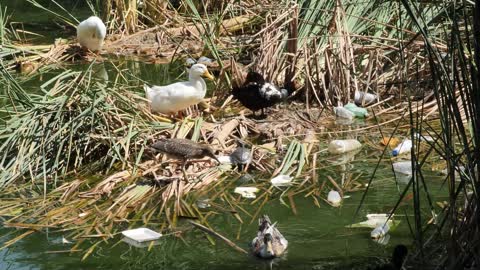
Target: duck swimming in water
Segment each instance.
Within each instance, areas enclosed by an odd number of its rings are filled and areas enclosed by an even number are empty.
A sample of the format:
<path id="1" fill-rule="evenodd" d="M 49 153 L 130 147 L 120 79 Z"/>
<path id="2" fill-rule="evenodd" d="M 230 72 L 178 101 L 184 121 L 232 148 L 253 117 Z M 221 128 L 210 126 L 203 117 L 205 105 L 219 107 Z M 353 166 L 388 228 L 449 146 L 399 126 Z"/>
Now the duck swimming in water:
<path id="1" fill-rule="evenodd" d="M 243 85 L 239 87 L 235 87 L 232 89 L 232 93 L 235 99 L 237 99 L 241 104 L 254 112 L 254 116 L 256 111 L 261 110 L 264 116 L 264 109 L 272 106 L 278 103 L 286 98 L 290 93 L 285 89 L 280 89 L 272 83 L 266 81 L 262 75 L 256 72 L 250 71 L 247 75 L 246 79 Z"/>
<path id="2" fill-rule="evenodd" d="M 95 16 L 92 16 L 87 19 L 81 22 L 77 27 L 77 39 L 81 46 L 86 48 L 93 52 L 98 51 L 102 48 L 104 40 L 106 36 L 106 28 L 104 24 L 101 19 Z"/>
<path id="3" fill-rule="evenodd" d="M 252 244 L 253 253 L 261 258 L 270 259 L 281 256 L 287 248 L 288 242 L 275 226 L 275 224 L 272 225 L 270 220 L 267 215 L 263 215 L 263 217 L 259 218 L 259 230 L 256 237 L 253 239 Z"/>
<path id="4" fill-rule="evenodd" d="M 146 97 L 150 102 L 151 111 L 156 112 L 170 114 L 186 109 L 191 106 L 199 103 L 204 99 L 207 88 L 206 84 L 202 77 L 206 77 L 208 79 L 213 80 L 214 78 L 209 72 L 206 66 L 202 64 L 194 64 L 189 71 L 189 81 L 179 82 L 164 86 L 160 86 L 144 85 L 144 89 L 146 93 Z"/>

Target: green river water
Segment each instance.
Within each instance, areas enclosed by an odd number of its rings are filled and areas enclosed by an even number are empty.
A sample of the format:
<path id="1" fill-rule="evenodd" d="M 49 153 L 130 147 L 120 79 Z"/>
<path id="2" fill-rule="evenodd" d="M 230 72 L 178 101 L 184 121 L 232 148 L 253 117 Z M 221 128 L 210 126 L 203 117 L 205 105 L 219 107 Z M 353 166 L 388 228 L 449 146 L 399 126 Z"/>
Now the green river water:
<path id="1" fill-rule="evenodd" d="M 346 199 L 341 207 L 334 208 L 320 200 L 322 206 L 316 207 L 311 198 L 305 198 L 301 194 L 294 197 L 297 213 L 296 215 L 277 198 L 268 202 L 262 211 L 278 222 L 278 228 L 289 241 L 288 251 L 285 256 L 271 263 L 237 252 L 219 240 L 214 246 L 206 239 L 204 234 L 197 230 L 189 230 L 183 235 L 183 239 L 171 236 L 162 237 L 158 245 L 149 250 L 130 246 L 124 242 L 118 243 L 120 236 L 98 247 L 87 260 L 81 261 L 82 253 L 51 253 L 58 251 L 68 250 L 71 245 L 61 243 L 62 235 L 42 232 L 34 234 L 6 249 L 0 250 L 0 269 L 161 269 L 271 269 L 364 269 L 389 257 L 394 246 L 401 243 L 411 246 L 412 240 L 406 216 L 413 215 L 412 201 L 407 201 L 398 208 L 396 220 L 401 220 L 400 225 L 390 233 L 390 240 L 386 246 L 373 242 L 370 238 L 370 228 L 347 228 L 346 225 L 364 220 L 367 213 L 387 213 L 396 203 L 404 184 L 400 183 L 396 184 L 388 159 L 381 162 L 365 202 L 356 219 L 352 219 L 364 191 L 347 193 L 350 197 Z M 317 175 L 321 181 L 328 174 L 338 181 L 345 175 L 360 176 L 359 183 L 367 183 L 382 152 L 365 146 L 347 166 L 333 165 L 327 170 L 318 170 Z M 250 218 L 245 216 L 243 225 L 228 212 L 211 218 L 209 223 L 218 232 L 232 240 L 242 247 L 248 250 L 251 239 L 255 236 L 257 228 L 256 222 L 250 223 Z M 158 65 L 129 61 L 125 65 L 142 79 L 157 84 L 173 81 L 183 71 L 177 66 Z M 8 11 L 13 13 L 13 20 L 20 21 L 28 18 L 37 23 L 50 23 L 51 17 L 42 11 L 32 8 L 26 1 L 6 0 Z M 435 173 L 427 172 L 425 176 L 430 193 L 434 195 L 435 201 L 442 200 L 446 193 L 446 187 L 442 187 L 442 177 Z M 80 1 L 70 1 L 78 4 L 72 6 L 72 13 L 82 18 L 89 10 Z M 98 66 L 101 76 L 112 76 L 109 62 Z M 0 245 L 11 238 L 2 236 L 11 229 L 0 229 Z M 41 83 L 38 78 L 28 84 L 34 92 Z M 327 154 L 321 154 L 318 163 L 331 162 Z M 244 206 L 248 212 L 254 213 L 256 205 L 250 207 L 246 199 Z M 48 35 L 36 42 L 53 41 L 53 37 Z M 431 214 L 425 204 L 425 216 Z M 365 141 L 364 135 L 359 135 L 358 140 Z M 120 60 L 111 58 L 112 62 L 118 64 Z M 85 65 L 78 65 L 77 69 L 85 68 Z M 240 230 L 240 238 L 235 238 Z M 63 35 L 58 31 L 58 36 L 67 37 Z M 44 80 L 51 75 L 45 74 Z"/>

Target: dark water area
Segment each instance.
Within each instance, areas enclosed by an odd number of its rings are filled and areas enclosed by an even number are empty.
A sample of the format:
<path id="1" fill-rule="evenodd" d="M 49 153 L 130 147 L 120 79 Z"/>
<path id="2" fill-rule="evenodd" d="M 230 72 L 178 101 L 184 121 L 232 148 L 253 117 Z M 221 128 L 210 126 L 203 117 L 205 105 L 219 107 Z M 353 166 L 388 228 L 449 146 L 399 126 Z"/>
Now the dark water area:
<path id="1" fill-rule="evenodd" d="M 53 12 L 48 12 L 39 7 L 35 6 L 31 3 L 25 0 L 1 0 L 0 5 L 10 18 L 10 21 L 15 29 L 21 30 L 18 33 L 22 39 L 30 43 L 43 44 L 52 44 L 56 38 L 67 38 L 75 35 L 75 28 L 63 20 L 60 15 L 74 25 L 94 14 L 90 7 L 85 0 L 60 0 L 56 1 L 44 0 L 35 0 L 38 4 Z M 93 1 L 95 10 L 100 10 L 101 5 L 101 1 Z M 60 4 L 56 6 L 55 2 Z M 33 35 L 28 33 L 34 33 Z"/>

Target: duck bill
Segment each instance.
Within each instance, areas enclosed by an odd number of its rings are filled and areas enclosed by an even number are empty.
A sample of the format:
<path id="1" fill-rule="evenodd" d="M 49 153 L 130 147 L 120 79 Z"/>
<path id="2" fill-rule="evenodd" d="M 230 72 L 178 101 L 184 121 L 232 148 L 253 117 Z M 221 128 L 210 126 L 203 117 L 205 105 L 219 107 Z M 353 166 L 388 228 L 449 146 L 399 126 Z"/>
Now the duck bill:
<path id="1" fill-rule="evenodd" d="M 209 70 L 205 71 L 202 75 L 204 77 L 208 79 L 213 81 L 215 79 L 213 75 L 207 71 Z"/>
<path id="2" fill-rule="evenodd" d="M 275 256 L 274 255 L 273 247 L 271 241 L 268 241 L 267 244 L 267 253 L 271 255 L 271 256 Z"/>
<path id="3" fill-rule="evenodd" d="M 209 156 L 214 159 L 219 163 L 221 163 L 219 159 L 213 154 L 209 155 Z"/>

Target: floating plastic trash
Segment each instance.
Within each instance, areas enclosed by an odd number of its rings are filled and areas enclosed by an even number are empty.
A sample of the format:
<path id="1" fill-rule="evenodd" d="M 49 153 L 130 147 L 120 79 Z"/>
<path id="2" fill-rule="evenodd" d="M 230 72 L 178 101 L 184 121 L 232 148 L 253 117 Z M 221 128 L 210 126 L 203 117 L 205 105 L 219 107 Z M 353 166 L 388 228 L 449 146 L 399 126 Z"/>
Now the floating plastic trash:
<path id="1" fill-rule="evenodd" d="M 271 181 L 272 185 L 277 186 L 283 186 L 290 185 L 293 179 L 293 177 L 286 175 L 279 175 L 271 179 Z"/>
<path id="2" fill-rule="evenodd" d="M 386 223 L 390 226 L 392 227 L 397 225 L 401 222 L 397 221 L 393 221 L 392 219 L 388 219 L 389 214 L 368 214 L 366 215 L 367 219 L 368 220 L 346 226 L 348 227 L 357 228 L 372 228 L 372 229 L 382 225 Z"/>
<path id="3" fill-rule="evenodd" d="M 406 153 L 410 152 L 413 144 L 411 140 L 410 139 L 406 139 L 401 143 L 392 151 L 392 155 L 395 156 L 405 153 Z"/>
<path id="4" fill-rule="evenodd" d="M 72 244 L 72 242 L 68 240 L 63 236 L 62 237 L 62 244 Z"/>
<path id="5" fill-rule="evenodd" d="M 375 242 L 382 245 L 387 245 L 390 239 L 390 235 L 388 234 L 385 235 L 385 236 L 375 239 L 371 239 Z"/>
<path id="6" fill-rule="evenodd" d="M 377 227 L 372 231 L 371 230 L 371 234 L 370 234 L 372 239 L 378 239 L 383 237 L 389 233 L 387 232 L 391 229 L 390 228 L 388 224 L 389 223 L 385 223 Z"/>
<path id="7" fill-rule="evenodd" d="M 158 245 L 162 243 L 159 240 L 153 241 L 139 242 L 131 239 L 127 237 L 125 237 L 121 240 L 124 242 L 132 246 L 139 248 L 146 248 L 152 246 Z"/>
<path id="8" fill-rule="evenodd" d="M 331 203 L 331 204 L 336 207 L 341 205 L 342 199 L 340 193 L 334 190 L 332 190 L 328 193 L 327 200 L 327 201 Z"/>
<path id="9" fill-rule="evenodd" d="M 412 175 L 412 166 L 411 161 L 400 161 L 402 162 L 397 162 L 393 163 L 393 169 L 395 173 L 400 173 L 406 175 Z"/>
<path id="10" fill-rule="evenodd" d="M 158 239 L 163 235 L 147 228 L 138 228 L 136 229 L 122 231 L 122 234 L 126 237 L 137 242 L 142 242 L 158 240 Z"/>
<path id="11" fill-rule="evenodd" d="M 377 96 L 374 94 L 368 93 L 361 91 L 356 91 L 354 97 L 354 102 L 359 105 L 363 103 L 364 104 L 369 104 L 373 102 L 377 99 Z"/>
<path id="12" fill-rule="evenodd" d="M 358 140 L 352 139 L 348 139 L 350 140 L 334 140 L 330 143 L 328 147 L 328 151 L 333 154 L 338 154 L 348 152 L 357 149 L 361 148 L 361 144 Z"/>
<path id="13" fill-rule="evenodd" d="M 380 142 L 381 145 L 387 146 L 387 145 L 393 148 L 399 145 L 400 142 L 398 138 L 392 137 L 393 138 L 387 137 L 383 137 Z"/>
<path id="14" fill-rule="evenodd" d="M 345 110 L 346 109 L 353 113 L 356 116 L 354 117 L 364 118 L 368 116 L 369 115 L 367 109 L 359 107 L 353 103 L 349 103 L 344 106 Z"/>
<path id="15" fill-rule="evenodd" d="M 435 141 L 433 137 L 429 136 L 423 136 L 419 133 L 415 133 L 414 136 L 416 138 L 417 138 L 422 141 L 434 142 Z"/>
<path id="16" fill-rule="evenodd" d="M 349 110 L 348 110 L 343 107 L 334 107 L 334 111 L 337 117 L 345 118 L 346 119 L 350 119 L 350 120 L 354 118 L 355 116 L 355 114 Z"/>
<path id="17" fill-rule="evenodd" d="M 242 197 L 247 198 L 256 198 L 256 194 L 255 193 L 259 191 L 259 189 L 255 187 L 236 187 L 234 191 L 234 193 L 240 194 Z"/>
<path id="18" fill-rule="evenodd" d="M 207 208 L 211 206 L 209 202 L 210 202 L 210 199 L 206 198 L 200 198 L 202 199 L 198 199 L 196 202 L 197 207 L 203 209 Z"/>

